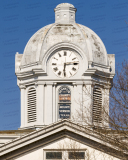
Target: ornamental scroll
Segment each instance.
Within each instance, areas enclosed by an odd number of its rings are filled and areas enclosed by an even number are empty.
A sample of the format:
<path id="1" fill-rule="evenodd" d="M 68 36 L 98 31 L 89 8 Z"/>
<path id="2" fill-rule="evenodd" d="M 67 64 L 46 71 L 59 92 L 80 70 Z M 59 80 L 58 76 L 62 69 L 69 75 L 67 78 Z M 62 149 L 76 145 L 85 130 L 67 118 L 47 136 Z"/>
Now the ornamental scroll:
<path id="1" fill-rule="evenodd" d="M 59 91 L 59 118 L 64 119 L 70 118 L 70 114 L 71 102 L 71 92 L 69 88 L 65 86 L 62 86 Z"/>

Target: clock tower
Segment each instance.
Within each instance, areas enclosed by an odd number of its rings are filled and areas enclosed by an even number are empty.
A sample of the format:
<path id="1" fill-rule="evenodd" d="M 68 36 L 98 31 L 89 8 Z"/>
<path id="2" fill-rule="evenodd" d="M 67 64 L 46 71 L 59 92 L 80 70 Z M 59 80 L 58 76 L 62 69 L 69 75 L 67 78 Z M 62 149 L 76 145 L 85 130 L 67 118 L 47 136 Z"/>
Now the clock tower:
<path id="1" fill-rule="evenodd" d="M 15 71 L 17 78 L 17 83 L 20 89 L 21 95 L 21 125 L 20 129 L 35 128 L 39 128 L 50 124 L 62 119 L 66 119 L 67 118 L 85 125 L 97 125 L 103 127 L 108 127 L 109 125 L 108 119 L 109 111 L 109 93 L 113 77 L 115 73 L 115 57 L 111 54 L 107 54 L 104 44 L 97 34 L 87 27 L 75 22 L 75 16 L 76 8 L 71 4 L 67 3 L 63 3 L 56 6 L 55 10 L 55 23 L 46 26 L 37 31 L 29 40 L 24 50 L 23 54 L 16 53 L 15 64 Z"/>

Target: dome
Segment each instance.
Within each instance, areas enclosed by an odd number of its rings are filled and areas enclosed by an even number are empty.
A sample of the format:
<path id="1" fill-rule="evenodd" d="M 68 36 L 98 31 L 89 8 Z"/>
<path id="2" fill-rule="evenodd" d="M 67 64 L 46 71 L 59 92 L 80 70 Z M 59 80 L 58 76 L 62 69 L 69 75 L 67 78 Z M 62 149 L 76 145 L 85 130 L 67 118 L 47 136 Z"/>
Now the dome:
<path id="1" fill-rule="evenodd" d="M 90 61 L 105 65 L 107 65 L 108 61 L 107 60 L 107 53 L 104 45 L 102 41 L 96 33 L 87 27 L 82 25 L 75 22 L 75 10 L 73 5 L 68 3 L 62 3 L 58 5 L 57 5 L 56 9 L 60 7 L 59 11 L 55 11 L 55 17 L 56 19 L 55 23 L 46 26 L 37 31 L 30 39 L 27 44 L 24 50 L 24 51 L 20 66 L 24 66 L 29 64 L 38 63 L 36 62 L 41 63 L 43 60 L 43 58 L 47 52 L 49 50 L 55 46 L 57 45 L 63 47 L 63 43 L 67 43 L 69 47 L 72 45 L 77 46 L 85 55 L 87 59 L 87 61 Z M 66 10 L 63 10 L 63 7 L 66 7 Z M 69 9 L 72 7 L 74 9 Z"/>
<path id="2" fill-rule="evenodd" d="M 75 8 L 72 4 L 66 3 L 62 3 L 58 5 L 57 4 L 56 8 L 63 7 L 70 7 Z"/>
<path id="3" fill-rule="evenodd" d="M 37 31 L 30 39 L 27 44 L 24 50 L 23 57 L 21 63 L 21 65 L 26 65 L 37 62 L 38 61 L 42 61 L 42 58 L 45 53 L 52 47 L 57 44 L 66 42 L 70 44 L 70 43 L 76 45 L 84 51 L 88 60 L 89 61 L 93 61 L 102 64 L 106 64 L 107 66 L 107 53 L 105 47 L 103 43 L 97 34 L 93 31 L 87 27 L 80 24 L 74 23 L 76 24 L 58 24 L 54 23 L 46 26 Z"/>

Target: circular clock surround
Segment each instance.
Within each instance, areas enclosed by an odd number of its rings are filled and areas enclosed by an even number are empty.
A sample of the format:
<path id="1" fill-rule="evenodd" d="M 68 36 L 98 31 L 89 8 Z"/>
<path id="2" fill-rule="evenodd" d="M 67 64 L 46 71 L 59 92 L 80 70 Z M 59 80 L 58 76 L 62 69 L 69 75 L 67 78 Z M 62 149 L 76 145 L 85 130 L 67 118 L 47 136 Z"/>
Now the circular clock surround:
<path id="1" fill-rule="evenodd" d="M 77 72 L 79 68 L 79 61 L 78 56 L 76 51 L 68 49 L 61 49 L 63 50 L 56 51 L 52 57 L 51 59 L 51 63 L 52 69 L 55 75 L 61 78 L 69 78 L 75 75 Z"/>

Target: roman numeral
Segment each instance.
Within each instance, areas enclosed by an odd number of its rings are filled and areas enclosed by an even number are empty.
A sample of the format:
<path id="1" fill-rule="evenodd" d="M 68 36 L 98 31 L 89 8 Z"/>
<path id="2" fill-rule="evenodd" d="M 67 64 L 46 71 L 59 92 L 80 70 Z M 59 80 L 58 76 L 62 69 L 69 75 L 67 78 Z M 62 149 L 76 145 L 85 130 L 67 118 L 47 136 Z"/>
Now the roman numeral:
<path id="1" fill-rule="evenodd" d="M 58 59 L 54 57 L 54 59 L 58 60 Z"/>
<path id="2" fill-rule="evenodd" d="M 67 52 L 65 50 L 64 52 L 64 56 L 67 56 Z"/>
<path id="3" fill-rule="evenodd" d="M 72 74 L 69 70 L 69 72 L 72 77 Z"/>
<path id="4" fill-rule="evenodd" d="M 66 77 L 66 72 L 64 72 L 64 77 Z"/>
<path id="5" fill-rule="evenodd" d="M 52 63 L 52 65 L 56 65 L 56 63 Z"/>
<path id="6" fill-rule="evenodd" d="M 76 68 L 73 67 L 72 70 L 75 71 L 76 71 Z"/>
<path id="7" fill-rule="evenodd" d="M 72 53 L 71 51 L 71 54 L 68 56 L 70 57 Z"/>
<path id="8" fill-rule="evenodd" d="M 73 60 L 77 59 L 76 58 L 76 57 L 72 59 Z"/>
<path id="9" fill-rule="evenodd" d="M 74 65 L 78 65 L 78 63 L 74 63 Z"/>
<path id="10" fill-rule="evenodd" d="M 60 72 L 59 70 L 58 75 L 61 75 L 61 71 Z"/>
<path id="11" fill-rule="evenodd" d="M 53 68 L 55 72 L 59 69 L 56 67 L 54 68 Z"/>
<path id="12" fill-rule="evenodd" d="M 62 54 L 58 53 L 59 57 L 61 57 L 61 55 Z"/>

